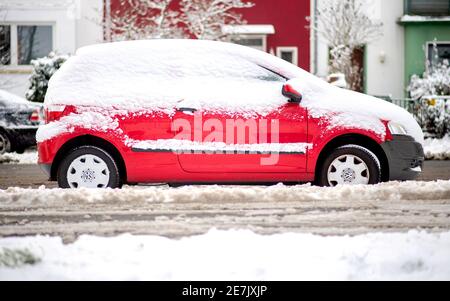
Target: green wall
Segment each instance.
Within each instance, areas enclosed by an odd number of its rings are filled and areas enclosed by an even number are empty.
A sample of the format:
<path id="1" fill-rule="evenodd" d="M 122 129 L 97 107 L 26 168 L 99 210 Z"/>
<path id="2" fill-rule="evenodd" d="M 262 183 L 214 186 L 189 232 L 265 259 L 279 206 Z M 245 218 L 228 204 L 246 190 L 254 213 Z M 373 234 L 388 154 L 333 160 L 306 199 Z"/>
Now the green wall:
<path id="1" fill-rule="evenodd" d="M 404 23 L 405 31 L 405 82 L 408 86 L 411 76 L 414 74 L 422 75 L 425 70 L 425 63 L 426 53 L 424 49 L 426 43 L 434 40 L 441 41 L 450 42 L 450 22 L 415 22 L 413 23 Z"/>

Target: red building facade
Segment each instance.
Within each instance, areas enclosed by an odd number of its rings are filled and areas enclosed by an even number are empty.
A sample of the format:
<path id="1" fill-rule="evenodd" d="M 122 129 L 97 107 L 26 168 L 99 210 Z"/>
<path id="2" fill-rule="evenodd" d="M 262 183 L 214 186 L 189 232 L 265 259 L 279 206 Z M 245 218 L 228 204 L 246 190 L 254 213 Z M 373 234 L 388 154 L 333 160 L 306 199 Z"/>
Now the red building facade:
<path id="1" fill-rule="evenodd" d="M 310 30 L 307 28 L 308 22 L 306 18 L 310 16 L 311 4 L 309 0 L 252 0 L 254 7 L 242 9 L 238 11 L 243 17 L 247 24 L 240 26 L 225 26 L 223 29 L 224 33 L 230 34 L 233 42 L 265 51 L 282 58 L 295 64 L 308 71 L 310 70 Z M 115 11 L 120 5 L 120 0 L 105 0 L 106 7 L 110 3 L 111 11 Z"/>
<path id="2" fill-rule="evenodd" d="M 273 33 L 262 34 L 266 36 L 266 46 L 264 50 L 278 56 L 290 61 L 295 64 L 308 71 L 310 70 L 310 31 L 307 27 L 309 23 L 305 19 L 310 16 L 311 8 L 309 0 L 253 0 L 254 7 L 240 11 L 249 26 L 260 25 L 269 25 L 273 26 Z"/>

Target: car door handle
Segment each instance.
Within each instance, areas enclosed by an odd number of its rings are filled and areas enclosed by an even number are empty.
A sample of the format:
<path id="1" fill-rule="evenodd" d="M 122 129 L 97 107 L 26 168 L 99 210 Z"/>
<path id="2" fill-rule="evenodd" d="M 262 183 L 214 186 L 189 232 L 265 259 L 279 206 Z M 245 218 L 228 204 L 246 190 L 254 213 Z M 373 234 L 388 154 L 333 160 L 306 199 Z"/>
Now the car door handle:
<path id="1" fill-rule="evenodd" d="M 198 110 L 194 108 L 181 107 L 183 108 L 179 108 L 177 109 L 178 111 L 186 113 L 186 112 L 193 113 L 194 113 Z"/>

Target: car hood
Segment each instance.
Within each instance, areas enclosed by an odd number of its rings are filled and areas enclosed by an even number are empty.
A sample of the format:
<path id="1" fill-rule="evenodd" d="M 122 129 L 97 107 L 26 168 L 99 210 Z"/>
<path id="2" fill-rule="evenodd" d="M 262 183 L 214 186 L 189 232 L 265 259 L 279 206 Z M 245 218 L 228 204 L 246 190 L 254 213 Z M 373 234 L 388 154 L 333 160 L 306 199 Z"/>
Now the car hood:
<path id="1" fill-rule="evenodd" d="M 379 130 L 384 132 L 382 136 L 385 134 L 385 127 L 382 121 L 394 122 L 403 126 L 409 135 L 413 137 L 418 142 L 423 144 L 424 140 L 422 129 L 412 115 L 404 109 L 398 106 L 381 99 L 360 93 L 332 86 L 326 82 L 306 72 L 302 76 L 288 81 L 292 86 L 303 95 L 302 105 L 308 108 L 313 115 L 341 113 L 341 118 L 332 120 L 340 126 L 347 126 L 352 128 L 359 127 L 366 130 Z"/>

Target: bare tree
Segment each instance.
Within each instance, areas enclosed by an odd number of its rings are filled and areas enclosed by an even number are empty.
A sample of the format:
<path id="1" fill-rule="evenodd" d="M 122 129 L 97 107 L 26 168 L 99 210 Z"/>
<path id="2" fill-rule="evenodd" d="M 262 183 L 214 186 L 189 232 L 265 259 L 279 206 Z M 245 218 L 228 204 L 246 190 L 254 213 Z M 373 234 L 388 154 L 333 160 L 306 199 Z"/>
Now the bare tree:
<path id="1" fill-rule="evenodd" d="M 150 38 L 174 38 L 184 36 L 183 31 L 177 26 L 180 16 L 179 12 L 172 10 L 170 6 L 174 3 L 174 0 L 120 0 L 120 6 L 116 11 L 112 12 L 111 21 L 112 40 L 128 40 Z"/>
<path id="2" fill-rule="evenodd" d="M 368 15 L 368 7 L 371 1 L 355 0 L 323 0 L 322 4 L 317 13 L 317 25 L 312 24 L 312 29 L 316 31 L 329 45 L 331 49 L 330 54 L 331 58 L 330 65 L 332 72 L 337 72 L 344 73 L 351 89 L 360 91 L 362 75 L 362 69 L 355 57 L 364 46 L 382 36 L 382 23 L 374 20 Z"/>
<path id="3" fill-rule="evenodd" d="M 125 40 L 159 38 L 193 38 L 218 40 L 224 38 L 221 29 L 223 25 L 244 23 L 241 16 L 235 12 L 235 9 L 252 7 L 253 4 L 244 0 L 194 0 L 190 1 L 184 0 L 120 0 L 118 9 L 111 14 L 111 24 L 112 40 Z"/>
<path id="4" fill-rule="evenodd" d="M 236 9 L 249 8 L 255 4 L 248 2 L 244 2 L 240 0 L 182 0 L 181 3 L 182 19 L 190 34 L 197 39 L 220 40 L 226 38 L 222 31 L 223 25 L 235 25 L 244 23 L 242 16 L 235 11 Z"/>

